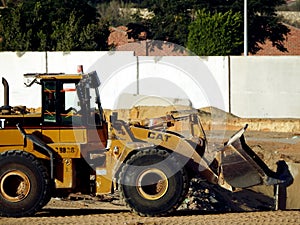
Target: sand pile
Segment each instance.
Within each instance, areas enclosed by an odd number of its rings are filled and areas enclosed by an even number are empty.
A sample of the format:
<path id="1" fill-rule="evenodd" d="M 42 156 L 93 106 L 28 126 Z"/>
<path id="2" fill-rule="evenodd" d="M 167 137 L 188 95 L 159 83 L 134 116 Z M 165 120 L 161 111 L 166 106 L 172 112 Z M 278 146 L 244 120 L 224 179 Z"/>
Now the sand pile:
<path id="1" fill-rule="evenodd" d="M 270 119 L 254 118 L 241 118 L 234 115 L 213 107 L 207 107 L 199 109 L 199 114 L 201 118 L 202 125 L 203 125 L 205 130 L 238 130 L 246 124 L 248 124 L 248 130 L 255 131 L 280 132 L 292 132 L 300 135 L 300 119 L 291 119 L 287 118 L 277 119 L 268 118 Z M 164 116 L 169 112 L 175 110 L 181 110 L 192 109 L 191 107 L 185 106 L 175 106 L 163 107 L 165 106 L 158 107 L 142 106 L 138 106 L 131 109 L 123 109 L 115 110 L 119 113 L 119 118 L 126 121 L 133 120 L 139 120 L 149 118 L 153 118 L 157 117 Z M 111 110 L 105 110 L 106 114 L 110 114 Z"/>

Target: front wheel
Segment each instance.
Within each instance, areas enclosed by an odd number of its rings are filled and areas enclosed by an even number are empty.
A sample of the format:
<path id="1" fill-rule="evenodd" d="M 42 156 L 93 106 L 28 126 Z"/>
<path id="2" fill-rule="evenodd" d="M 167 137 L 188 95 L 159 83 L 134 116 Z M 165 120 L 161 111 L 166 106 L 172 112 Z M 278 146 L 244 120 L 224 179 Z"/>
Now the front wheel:
<path id="1" fill-rule="evenodd" d="M 152 149 L 140 151 L 134 155 L 127 161 L 120 174 L 119 180 L 121 196 L 122 196 L 128 206 L 134 211 L 140 215 L 145 216 L 155 216 L 164 215 L 176 209 L 182 202 L 187 192 L 189 183 L 185 168 L 182 168 L 174 156 L 163 150 Z"/>
<path id="2" fill-rule="evenodd" d="M 49 176 L 46 167 L 36 158 L 31 154 L 21 151 L 9 151 L 1 154 L 0 155 L 0 216 L 16 217 L 32 215 L 46 204 L 50 197 L 49 197 L 51 189 Z"/>

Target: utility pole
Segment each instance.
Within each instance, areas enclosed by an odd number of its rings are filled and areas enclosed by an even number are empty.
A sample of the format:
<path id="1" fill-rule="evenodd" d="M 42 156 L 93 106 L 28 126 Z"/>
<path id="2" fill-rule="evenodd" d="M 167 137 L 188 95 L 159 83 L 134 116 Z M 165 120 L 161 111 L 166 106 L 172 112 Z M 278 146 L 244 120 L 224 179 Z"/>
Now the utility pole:
<path id="1" fill-rule="evenodd" d="M 248 29 L 247 14 L 247 0 L 244 0 L 244 56 L 247 56 L 248 54 Z"/>

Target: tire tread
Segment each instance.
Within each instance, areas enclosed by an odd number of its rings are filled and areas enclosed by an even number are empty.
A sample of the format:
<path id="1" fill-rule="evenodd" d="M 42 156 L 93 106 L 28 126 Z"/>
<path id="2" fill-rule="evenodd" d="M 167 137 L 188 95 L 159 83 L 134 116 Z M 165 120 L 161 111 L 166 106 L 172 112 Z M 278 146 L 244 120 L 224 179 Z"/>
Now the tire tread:
<path id="1" fill-rule="evenodd" d="M 123 201 L 130 210 L 135 213 L 141 216 L 146 217 L 161 216 L 165 216 L 175 211 L 181 204 L 186 196 L 188 192 L 189 185 L 189 181 L 186 169 L 183 167 L 181 167 L 180 171 L 183 176 L 183 190 L 176 204 L 167 211 L 160 213 L 156 214 L 150 213 L 152 212 L 143 213 L 138 211 L 135 207 L 130 205 L 127 200 L 122 190 L 122 185 L 119 185 L 121 189 L 120 192 L 120 196 Z M 123 167 L 120 173 L 118 183 L 121 184 L 122 182 L 121 180 L 124 175 L 126 171 L 127 166 L 131 164 L 135 159 L 142 156 L 151 155 L 157 155 L 157 154 L 164 157 L 164 158 L 169 157 L 173 157 L 170 153 L 165 150 L 158 149 L 154 148 L 150 149 L 148 149 L 140 151 L 139 151 L 135 154 L 131 156 Z M 180 165 L 174 157 L 174 162 L 177 163 L 178 168 Z"/>
<path id="2" fill-rule="evenodd" d="M 17 150 L 9 150 L 11 151 L 7 151 L 0 154 L 0 162 L 8 158 L 15 157 L 24 158 L 24 160 L 26 160 L 31 161 L 32 165 L 34 165 L 36 169 L 38 169 L 40 172 L 42 176 L 45 187 L 43 190 L 43 194 L 41 192 L 42 200 L 38 202 L 38 204 L 34 207 L 26 211 L 18 213 L 18 214 L 6 212 L 2 212 L 0 209 L 0 216 L 9 217 L 15 217 L 30 216 L 34 214 L 39 210 L 45 205 L 47 204 L 50 199 L 49 196 L 51 192 L 50 187 L 50 180 L 48 170 L 42 162 L 32 154 L 25 151 Z"/>

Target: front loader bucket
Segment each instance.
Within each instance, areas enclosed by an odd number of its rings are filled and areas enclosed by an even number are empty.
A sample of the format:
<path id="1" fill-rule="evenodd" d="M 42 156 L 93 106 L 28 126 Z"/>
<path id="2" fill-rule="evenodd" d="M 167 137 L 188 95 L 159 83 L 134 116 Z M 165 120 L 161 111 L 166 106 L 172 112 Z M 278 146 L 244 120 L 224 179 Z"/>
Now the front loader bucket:
<path id="1" fill-rule="evenodd" d="M 269 169 L 268 167 L 258 156 L 246 143 L 243 133 L 246 131 L 247 125 L 240 130 L 234 135 L 225 144 L 224 148 L 220 152 L 220 167 L 222 176 L 225 181 L 233 187 L 238 188 L 245 188 L 253 186 L 262 184 L 271 185 L 280 183 L 284 183 L 279 178 L 278 174 Z"/>

